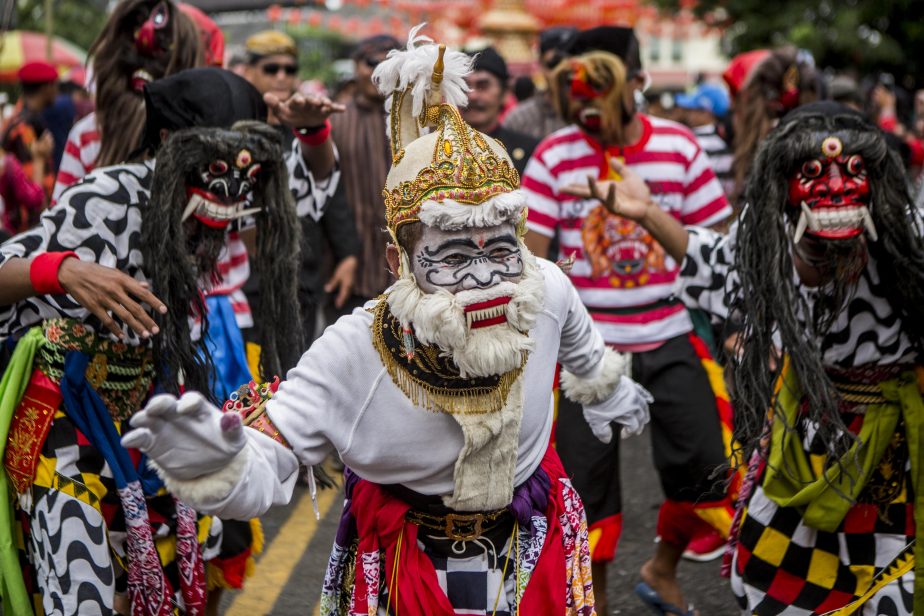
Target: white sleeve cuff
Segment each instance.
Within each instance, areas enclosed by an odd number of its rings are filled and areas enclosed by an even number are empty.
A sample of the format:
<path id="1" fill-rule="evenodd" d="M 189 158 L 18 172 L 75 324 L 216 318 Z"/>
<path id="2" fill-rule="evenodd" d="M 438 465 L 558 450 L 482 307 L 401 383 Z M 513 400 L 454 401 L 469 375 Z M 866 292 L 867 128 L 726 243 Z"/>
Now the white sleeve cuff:
<path id="1" fill-rule="evenodd" d="M 164 482 L 165 488 L 178 499 L 196 509 L 200 508 L 204 505 L 220 501 L 226 498 L 240 481 L 246 472 L 250 456 L 249 448 L 245 446 L 224 468 L 210 474 L 187 480 L 181 480 L 171 476 L 152 460 L 148 462 L 149 466 L 154 469 Z"/>
<path id="2" fill-rule="evenodd" d="M 629 376 L 631 368 L 631 354 L 618 352 L 607 346 L 600 362 L 589 372 L 581 377 L 564 370 L 561 373 L 561 390 L 569 399 L 582 405 L 597 404 L 609 398 L 615 390 L 619 382 L 621 376 Z"/>

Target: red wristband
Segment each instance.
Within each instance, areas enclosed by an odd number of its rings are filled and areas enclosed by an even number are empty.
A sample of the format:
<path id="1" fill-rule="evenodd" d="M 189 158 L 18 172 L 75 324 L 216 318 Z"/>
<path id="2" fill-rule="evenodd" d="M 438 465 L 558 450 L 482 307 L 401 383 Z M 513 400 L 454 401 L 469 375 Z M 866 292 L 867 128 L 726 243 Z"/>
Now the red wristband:
<path id="1" fill-rule="evenodd" d="M 306 129 L 293 129 L 294 133 L 301 143 L 311 146 L 317 146 L 323 143 L 329 138 L 331 130 L 331 125 L 329 120 L 325 120 L 324 125 L 310 132 L 306 132 Z"/>
<path id="2" fill-rule="evenodd" d="M 37 255 L 32 259 L 30 267 L 30 281 L 36 293 L 42 295 L 65 294 L 66 292 L 61 285 L 58 276 L 59 269 L 63 261 L 70 257 L 79 258 L 75 252 L 68 251 L 66 252 L 48 252 Z"/>

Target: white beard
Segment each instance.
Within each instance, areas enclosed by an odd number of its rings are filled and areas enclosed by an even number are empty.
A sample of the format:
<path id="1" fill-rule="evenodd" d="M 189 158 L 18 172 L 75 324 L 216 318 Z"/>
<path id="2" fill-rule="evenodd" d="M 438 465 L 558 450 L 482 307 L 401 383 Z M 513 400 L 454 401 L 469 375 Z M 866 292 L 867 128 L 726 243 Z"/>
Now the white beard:
<path id="1" fill-rule="evenodd" d="M 544 304 L 544 279 L 533 256 L 521 240 L 520 244 L 524 268 L 519 284 L 506 281 L 488 289 L 463 291 L 453 294 L 441 289 L 427 294 L 419 288 L 403 252 L 401 278 L 388 290 L 387 299 L 391 312 L 403 326 L 411 325 L 419 342 L 426 345 L 434 344 L 457 365 L 462 377 L 480 377 L 505 374 L 521 366 L 528 352 L 534 348 L 534 342 L 527 336 Z M 464 308 L 469 305 L 507 296 L 511 298 L 505 309 L 506 323 L 475 329 L 469 329 Z"/>

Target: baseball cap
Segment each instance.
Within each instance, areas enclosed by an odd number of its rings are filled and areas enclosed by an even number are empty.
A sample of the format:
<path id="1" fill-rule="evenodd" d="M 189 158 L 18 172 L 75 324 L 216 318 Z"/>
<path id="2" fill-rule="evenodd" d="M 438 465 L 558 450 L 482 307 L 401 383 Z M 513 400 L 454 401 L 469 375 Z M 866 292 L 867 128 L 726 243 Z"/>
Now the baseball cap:
<path id="1" fill-rule="evenodd" d="M 717 85 L 711 84 L 702 84 L 690 94 L 680 94 L 675 97 L 675 105 L 681 108 L 707 111 L 718 117 L 722 117 L 728 112 L 730 105 L 730 99 L 725 89 Z"/>

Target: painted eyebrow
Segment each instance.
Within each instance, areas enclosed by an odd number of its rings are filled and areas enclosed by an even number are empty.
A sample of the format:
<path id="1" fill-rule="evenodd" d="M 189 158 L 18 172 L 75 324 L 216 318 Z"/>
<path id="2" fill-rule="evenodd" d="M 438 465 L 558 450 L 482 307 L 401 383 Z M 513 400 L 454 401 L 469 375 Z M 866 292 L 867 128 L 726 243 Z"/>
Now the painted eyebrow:
<path id="1" fill-rule="evenodd" d="M 426 246 L 422 248 L 426 254 L 431 256 L 452 248 L 458 247 L 467 248 L 478 250 L 482 248 L 477 245 L 473 240 L 466 238 L 458 238 L 456 239 L 448 240 L 432 250 Z M 516 238 L 510 234 L 505 235 L 493 238 L 486 241 L 484 247 L 490 246 L 499 243 L 506 243 L 517 244 Z"/>
<path id="2" fill-rule="evenodd" d="M 431 256 L 455 247 L 472 248 L 477 250 L 478 246 L 470 239 L 466 238 L 460 238 L 456 239 L 448 240 L 432 250 L 426 246 L 423 247 L 423 251 L 427 254 Z"/>
<path id="3" fill-rule="evenodd" d="M 510 234 L 505 235 L 496 237 L 489 240 L 485 242 L 485 246 L 488 246 L 499 243 L 509 243 L 516 244 L 517 242 L 516 238 Z"/>

